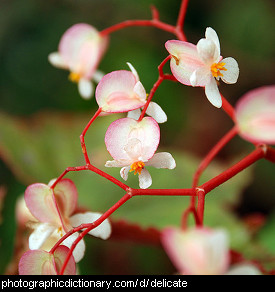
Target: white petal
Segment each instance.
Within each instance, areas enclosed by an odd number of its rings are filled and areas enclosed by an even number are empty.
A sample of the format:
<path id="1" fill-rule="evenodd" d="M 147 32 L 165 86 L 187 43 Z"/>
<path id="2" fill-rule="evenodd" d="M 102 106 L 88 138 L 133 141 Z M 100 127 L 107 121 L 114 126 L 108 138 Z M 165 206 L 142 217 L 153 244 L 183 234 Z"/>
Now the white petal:
<path id="1" fill-rule="evenodd" d="M 136 70 L 131 63 L 127 62 L 127 64 L 129 67 L 131 71 L 134 75 L 136 79 L 136 81 L 137 81 L 141 80 L 139 78 L 139 76 Z"/>
<path id="2" fill-rule="evenodd" d="M 167 116 L 160 106 L 156 103 L 154 102 L 150 102 L 146 111 L 146 115 L 147 114 L 152 117 L 159 123 L 163 123 L 167 121 Z"/>
<path id="3" fill-rule="evenodd" d="M 210 66 L 219 59 L 219 55 L 218 50 L 214 42 L 210 40 L 205 39 L 201 39 L 197 44 L 197 47 L 198 53 L 201 59 L 206 65 Z"/>
<path id="4" fill-rule="evenodd" d="M 120 173 L 121 177 L 126 181 L 128 178 L 128 174 L 130 170 L 131 167 L 130 166 L 126 166 L 126 167 L 121 168 Z"/>
<path id="5" fill-rule="evenodd" d="M 204 86 L 210 82 L 212 77 L 212 76 L 211 72 L 207 66 L 205 66 L 198 69 L 193 72 L 190 78 L 190 82 L 192 86 Z"/>
<path id="6" fill-rule="evenodd" d="M 233 58 L 232 57 L 228 57 L 221 60 L 222 63 L 225 63 L 224 68 L 228 69 L 226 71 L 222 71 L 223 76 L 220 78 L 226 83 L 231 84 L 236 83 L 239 75 L 239 69 L 237 61 Z"/>
<path id="7" fill-rule="evenodd" d="M 146 168 L 143 168 L 139 176 L 139 184 L 140 188 L 145 189 L 151 186 L 152 182 L 152 180 L 151 176 L 149 172 Z"/>
<path id="8" fill-rule="evenodd" d="M 76 214 L 71 217 L 70 218 L 70 222 L 74 228 L 82 224 L 86 224 L 93 223 L 103 215 L 101 213 L 91 212 L 87 212 L 85 213 L 80 213 Z M 111 233 L 111 225 L 108 219 L 105 219 L 100 225 L 88 232 L 89 234 L 94 236 L 105 240 L 106 239 L 110 237 Z"/>
<path id="9" fill-rule="evenodd" d="M 216 81 L 213 77 L 209 83 L 205 86 L 205 92 L 206 96 L 212 105 L 213 105 L 218 108 L 220 108 L 222 105 L 222 99 L 220 94 L 218 88 Z"/>
<path id="10" fill-rule="evenodd" d="M 218 55 L 220 55 L 220 44 L 218 36 L 215 30 L 210 27 L 207 27 L 206 30 L 205 35 L 206 39 L 210 40 L 215 43 L 217 50 Z"/>
<path id="11" fill-rule="evenodd" d="M 139 80 L 135 85 L 133 89 L 133 91 L 140 99 L 145 101 L 147 96 L 146 91 L 141 82 Z"/>
<path id="12" fill-rule="evenodd" d="M 38 249 L 42 246 L 45 241 L 46 241 L 56 228 L 56 227 L 48 223 L 40 223 L 31 234 L 29 238 L 29 247 L 31 250 Z"/>
<path id="13" fill-rule="evenodd" d="M 105 163 L 105 167 L 123 167 L 129 165 L 129 161 L 127 160 L 111 160 L 113 161 L 108 161 Z"/>
<path id="14" fill-rule="evenodd" d="M 247 264 L 235 264 L 235 265 L 231 267 L 227 273 L 224 275 L 260 275 L 262 274 L 258 268 L 253 265 Z"/>
<path id="15" fill-rule="evenodd" d="M 61 56 L 58 52 L 54 52 L 54 53 L 49 54 L 48 59 L 49 62 L 55 67 L 63 69 L 67 69 L 68 67 L 67 65 L 64 61 Z"/>
<path id="16" fill-rule="evenodd" d="M 124 148 L 124 149 L 127 154 L 133 161 L 140 160 L 143 152 L 142 144 L 140 140 L 136 138 L 130 138 L 127 143 Z"/>
<path id="17" fill-rule="evenodd" d="M 105 74 L 101 71 L 100 70 L 96 70 L 93 75 L 92 79 L 97 83 L 99 83 L 101 79 L 102 79 Z"/>
<path id="18" fill-rule="evenodd" d="M 159 152 L 161 153 L 156 153 L 147 163 L 146 161 L 146 166 L 152 166 L 156 168 L 162 168 L 173 169 L 176 167 L 176 163 L 174 159 L 170 153 L 166 152 Z"/>
<path id="19" fill-rule="evenodd" d="M 139 119 L 141 112 L 141 110 L 140 109 L 136 109 L 136 110 L 129 111 L 127 115 L 128 118 L 131 118 L 137 120 Z"/>
<path id="20" fill-rule="evenodd" d="M 83 78 L 79 80 L 78 85 L 79 92 L 81 96 L 85 99 L 89 99 L 91 98 L 94 91 L 94 87 L 92 82 L 86 79 Z"/>
<path id="21" fill-rule="evenodd" d="M 85 250 L 85 243 L 83 239 L 81 239 L 76 246 L 73 252 L 73 256 L 75 260 L 76 263 L 80 261 L 84 256 Z M 77 238 L 79 235 L 79 233 L 75 232 L 77 233 L 74 233 L 64 240 L 62 244 L 63 244 L 69 248 L 71 247 L 73 243 Z"/>

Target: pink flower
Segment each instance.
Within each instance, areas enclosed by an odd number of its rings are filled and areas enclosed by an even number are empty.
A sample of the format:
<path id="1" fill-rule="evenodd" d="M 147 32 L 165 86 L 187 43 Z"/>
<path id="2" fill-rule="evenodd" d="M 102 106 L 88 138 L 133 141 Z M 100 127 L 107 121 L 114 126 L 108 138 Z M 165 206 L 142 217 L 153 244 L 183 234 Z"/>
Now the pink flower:
<path id="1" fill-rule="evenodd" d="M 43 250 L 30 250 L 24 253 L 21 258 L 19 262 L 19 275 L 58 275 L 63 263 L 68 255 L 69 250 L 66 246 L 62 245 L 57 248 L 53 254 L 50 253 Z M 73 257 L 70 257 L 67 265 L 64 271 L 64 275 L 75 275 L 76 271 L 75 262 Z"/>
<path id="2" fill-rule="evenodd" d="M 193 275 L 211 275 L 234 274 L 243 274 L 255 275 L 260 274 L 260 271 L 254 266 L 250 264 L 241 263 L 234 266 L 229 269 L 230 262 L 229 245 L 229 240 L 227 232 L 222 229 L 211 229 L 202 227 L 200 228 L 192 228 L 185 231 L 178 228 L 171 227 L 163 230 L 161 239 L 165 250 L 173 263 L 180 274 Z"/>
<path id="3" fill-rule="evenodd" d="M 97 102 L 99 106 L 103 112 L 111 113 L 126 112 L 139 108 L 145 105 L 147 96 L 145 89 L 140 81 L 137 73 L 133 66 L 129 62 L 128 64 L 131 70 L 132 71 L 124 70 L 120 70 L 111 72 L 105 75 L 101 80 L 98 85 L 96 89 L 95 95 Z"/>
<path id="4" fill-rule="evenodd" d="M 120 175 L 125 180 L 127 180 L 129 171 L 134 171 L 135 174 L 139 173 L 139 184 L 140 188 L 148 188 L 152 183 L 151 173 L 144 167 L 151 166 L 158 168 L 166 168 L 171 169 L 175 168 L 176 164 L 174 159 L 170 153 L 164 152 L 155 154 L 156 151 L 159 144 L 160 136 L 160 131 L 157 123 L 152 117 L 145 117 L 139 123 L 137 120 L 130 118 L 124 118 L 114 121 L 107 130 L 105 137 L 105 142 L 107 149 L 114 160 L 112 161 L 107 161 L 105 165 L 107 167 L 121 167 Z"/>
<path id="5" fill-rule="evenodd" d="M 34 230 L 29 238 L 29 247 L 32 251 L 40 248 L 48 250 L 67 232 L 74 227 L 76 227 L 83 223 L 91 223 L 98 219 L 101 215 L 100 213 L 89 212 L 74 214 L 77 204 L 77 198 L 78 196 L 76 188 L 73 182 L 68 179 L 63 179 L 57 183 L 53 191 L 50 186 L 53 182 L 52 180 L 49 185 L 38 183 L 33 184 L 28 187 L 25 192 L 25 197 L 26 205 L 37 221 L 32 224 Z M 106 240 L 110 235 L 111 231 L 111 227 L 108 218 L 97 227 L 89 232 L 89 234 Z M 81 260 L 85 251 L 85 244 L 83 240 L 81 240 L 74 250 L 73 255 L 76 262 Z M 79 233 L 74 233 L 64 240 L 63 244 L 69 247 L 77 237 Z"/>
<path id="6" fill-rule="evenodd" d="M 247 93 L 237 102 L 235 111 L 236 123 L 238 127 L 240 136 L 249 141 L 253 143 L 264 143 L 268 144 L 275 145 L 275 85 L 271 85 L 269 86 L 265 86 L 252 90 Z"/>
<path id="7" fill-rule="evenodd" d="M 216 80 L 222 79 L 226 83 L 231 84 L 236 83 L 239 73 L 239 69 L 236 60 L 230 57 L 224 59 L 220 54 L 220 46 L 219 39 L 216 33 L 212 28 L 208 27 L 205 34 L 205 38 L 201 39 L 196 45 L 184 41 L 172 40 L 167 41 L 165 45 L 172 57 L 170 62 L 171 70 L 175 78 L 180 82 L 186 85 L 205 87 L 205 93 L 209 101 L 216 107 L 220 108 L 222 105 L 222 100 L 218 88 Z"/>
<path id="8" fill-rule="evenodd" d="M 49 56 L 49 62 L 57 68 L 66 69 L 70 71 L 69 79 L 74 82 L 78 83 L 79 94 L 86 99 L 91 98 L 94 90 L 93 84 L 90 79 L 94 79 L 97 83 L 104 75 L 99 71 L 97 71 L 97 66 L 105 51 L 107 44 L 107 39 L 101 37 L 97 30 L 91 25 L 83 23 L 72 25 L 62 36 L 58 48 L 58 52 L 51 53 Z"/>

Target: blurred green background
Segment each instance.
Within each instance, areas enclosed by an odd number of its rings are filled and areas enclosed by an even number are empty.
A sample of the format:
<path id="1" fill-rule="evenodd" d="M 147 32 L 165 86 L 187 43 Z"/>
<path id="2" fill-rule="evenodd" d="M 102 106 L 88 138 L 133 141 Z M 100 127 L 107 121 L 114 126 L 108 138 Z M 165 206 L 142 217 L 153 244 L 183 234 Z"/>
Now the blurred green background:
<path id="1" fill-rule="evenodd" d="M 15 210 L 16 200 L 23 194 L 27 185 L 36 182 L 48 183 L 50 179 L 58 176 L 68 166 L 84 164 L 79 141 L 79 135 L 97 108 L 95 99 L 86 101 L 79 96 L 76 85 L 68 81 L 68 72 L 54 68 L 47 61 L 48 54 L 56 50 L 62 33 L 75 23 L 86 22 L 100 30 L 127 19 L 151 19 L 150 5 L 155 5 L 159 11 L 161 20 L 170 24 L 175 24 L 181 0 L 112 0 L 0 0 L 0 194 L 1 202 L 0 273 L 16 273 L 15 258 L 17 248 Z M 190 0 L 185 23 L 185 31 L 188 41 L 195 43 L 204 36 L 205 28 L 209 26 L 216 30 L 220 39 L 222 56 L 233 56 L 239 62 L 240 76 L 237 84 L 229 85 L 221 84 L 220 90 L 232 105 L 248 90 L 274 83 L 274 17 L 275 9 L 273 0 L 219 1 Z M 274 269 L 275 241 L 274 231 L 275 225 L 275 166 L 266 161 L 261 161 L 210 193 L 206 200 L 205 221 L 209 226 L 225 226 L 230 232 L 232 246 L 250 258 L 258 259 L 268 268 Z M 167 113 L 168 122 L 162 125 L 160 150 L 171 152 L 178 162 L 175 171 L 152 170 L 153 188 L 182 188 L 191 186 L 192 176 L 201 159 L 222 136 L 234 125 L 222 110 L 218 110 L 210 105 L 200 88 L 191 88 L 175 82 L 167 81 L 160 86 L 154 98 Z M 80 274 L 151 274 L 174 273 L 174 268 L 161 248 L 129 241 L 112 240 L 104 242 L 91 238 L 86 238 L 87 254 L 79 265 Z M 99 67 L 105 73 L 115 70 L 127 69 L 126 61 L 132 63 L 139 73 L 141 80 L 148 93 L 158 77 L 157 67 L 168 54 L 164 46 L 165 41 L 175 36 L 151 27 L 132 27 L 111 34 L 109 47 Z M 113 218 L 139 224 L 144 228 L 153 227 L 161 228 L 170 225 L 179 225 L 182 213 L 189 202 L 188 198 L 148 198 L 133 199 L 115 213 Z M 123 195 L 121 191 L 95 174 L 82 172 L 68 174 L 78 187 L 80 204 L 97 211 L 104 212 Z M 118 169 L 104 169 L 104 163 L 109 157 L 104 144 L 104 134 L 110 122 L 121 116 L 115 115 L 98 119 L 86 135 L 88 151 L 95 165 L 120 179 Z M 250 152 L 254 147 L 236 136 L 221 152 L 203 176 L 202 181 L 219 173 Z M 128 181 L 130 186 L 137 187 L 137 177 L 131 176 Z M 163 70 L 169 74 L 169 65 Z"/>

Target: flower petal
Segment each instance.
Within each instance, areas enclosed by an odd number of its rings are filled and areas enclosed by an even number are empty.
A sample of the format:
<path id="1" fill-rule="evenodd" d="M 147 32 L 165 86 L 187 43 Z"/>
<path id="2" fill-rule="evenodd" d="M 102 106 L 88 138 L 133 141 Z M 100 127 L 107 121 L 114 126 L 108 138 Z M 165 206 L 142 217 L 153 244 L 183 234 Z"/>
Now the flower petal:
<path id="1" fill-rule="evenodd" d="M 222 63 L 225 63 L 224 68 L 228 69 L 226 71 L 222 71 L 223 76 L 220 78 L 226 83 L 231 84 L 236 83 L 239 75 L 239 69 L 237 61 L 233 58 L 232 57 L 228 57 L 221 60 Z"/>
<path id="2" fill-rule="evenodd" d="M 55 268 L 52 259 L 53 261 L 53 256 L 47 252 L 42 250 L 29 250 L 23 254 L 19 262 L 19 275 L 57 275 L 57 272 Z"/>
<path id="3" fill-rule="evenodd" d="M 51 223 L 55 224 L 60 222 L 59 214 L 53 199 L 54 194 L 52 189 L 47 185 L 40 183 L 36 183 L 27 187 L 25 194 L 25 198 L 26 204 L 32 215 L 40 221 L 46 223 Z"/>
<path id="4" fill-rule="evenodd" d="M 215 44 L 217 51 L 218 56 L 220 56 L 220 44 L 218 36 L 215 30 L 210 27 L 207 27 L 206 29 L 205 36 L 207 40 L 210 40 Z"/>
<path id="5" fill-rule="evenodd" d="M 116 160 L 129 160 L 129 156 L 125 150 L 125 146 L 126 146 L 129 140 L 134 138 L 139 140 L 142 144 L 142 157 L 144 161 L 150 159 L 154 154 L 158 146 L 160 138 L 160 132 L 159 127 L 157 123 L 153 118 L 149 117 L 145 117 L 139 122 L 133 119 L 129 118 L 125 118 L 119 119 L 113 122 L 109 127 L 106 132 L 105 138 L 105 142 L 107 149 L 112 157 Z"/>
<path id="6" fill-rule="evenodd" d="M 142 85 L 140 82 L 136 87 L 137 82 L 135 77 L 133 73 L 129 71 L 123 70 L 118 70 L 107 74 L 102 78 L 98 85 L 96 89 L 95 95 L 98 105 L 106 112 L 123 112 L 133 110 L 139 108 L 145 104 L 145 100 L 142 92 L 145 92 L 145 89 L 141 89 Z"/>
<path id="7" fill-rule="evenodd" d="M 146 166 L 152 166 L 156 168 L 162 168 L 173 169 L 176 167 L 176 163 L 174 159 L 170 153 L 166 152 L 159 152 L 161 153 L 156 153 L 147 163 L 146 161 Z"/>
<path id="8" fill-rule="evenodd" d="M 191 85 L 190 81 L 190 77 L 193 72 L 197 69 L 204 66 L 204 64 L 201 60 L 198 54 L 196 45 L 186 42 L 175 40 L 170 40 L 165 43 L 166 48 L 172 57 L 170 63 L 172 73 L 177 80 L 183 84 L 187 85 Z"/>
<path id="9" fill-rule="evenodd" d="M 203 87 L 210 82 L 211 82 L 212 76 L 211 71 L 205 66 L 199 68 L 192 73 L 190 78 L 190 82 L 192 86 L 199 86 Z"/>
<path id="10" fill-rule="evenodd" d="M 220 58 L 219 53 L 217 48 L 214 42 L 210 40 L 206 39 L 202 39 L 197 43 L 197 47 L 198 53 L 201 59 L 206 65 L 210 66 Z"/>
<path id="11" fill-rule="evenodd" d="M 235 115 L 237 124 L 239 129 L 239 133 L 244 139 L 249 141 L 253 143 L 264 143 L 272 145 L 275 145 L 275 85 L 271 85 L 269 86 L 265 86 L 252 90 L 248 92 L 237 102 L 236 106 Z"/>
<path id="12" fill-rule="evenodd" d="M 69 252 L 69 248 L 63 245 L 60 245 L 60 247 L 59 245 L 54 253 L 54 258 L 57 271 L 60 271 L 63 264 L 66 259 Z M 71 256 L 68 262 L 64 271 L 63 275 L 76 275 L 76 267 L 74 258 Z"/>
<path id="13" fill-rule="evenodd" d="M 70 218 L 70 222 L 74 228 L 82 224 L 86 224 L 93 223 L 103 215 L 101 213 L 91 212 L 87 212 L 85 213 L 79 213 L 74 215 Z M 108 219 L 105 219 L 100 225 L 88 232 L 89 234 L 94 236 L 105 240 L 109 238 L 111 234 L 111 225 Z"/>
<path id="14" fill-rule="evenodd" d="M 209 83 L 205 85 L 205 93 L 207 98 L 210 102 L 213 105 L 218 108 L 220 108 L 222 105 L 222 99 L 219 91 L 218 88 L 216 81 L 214 77 L 212 77 Z"/>
<path id="15" fill-rule="evenodd" d="M 132 163 L 131 162 L 130 160 L 111 160 L 113 161 L 108 161 L 105 163 L 105 167 L 123 167 L 128 165 Z"/>
<path id="16" fill-rule="evenodd" d="M 81 78 L 78 83 L 78 89 L 81 96 L 85 99 L 90 99 L 92 96 L 94 91 L 94 87 L 92 82 L 89 80 L 82 78 Z"/>
<path id="17" fill-rule="evenodd" d="M 60 209 L 61 214 L 68 218 L 75 210 L 77 205 L 78 195 L 78 193 L 75 185 L 72 180 L 66 178 L 59 181 L 54 188 L 54 192 L 56 199 L 58 203 L 59 211 Z M 50 182 L 53 183 L 53 181 Z"/>
<path id="18" fill-rule="evenodd" d="M 139 176 L 139 187 L 143 189 L 145 189 L 151 186 L 152 182 L 152 180 L 151 176 L 149 172 L 146 168 L 143 168 Z"/>
<path id="19" fill-rule="evenodd" d="M 31 250 L 40 249 L 43 244 L 50 236 L 56 228 L 57 227 L 48 223 L 39 223 L 29 237 L 29 247 Z"/>
<path id="20" fill-rule="evenodd" d="M 250 264 L 242 263 L 238 264 L 236 264 L 232 266 L 226 274 L 227 275 L 262 275 L 261 271 L 254 265 Z"/>
<path id="21" fill-rule="evenodd" d="M 132 161 L 137 161 L 142 159 L 142 154 L 143 149 L 142 148 L 142 144 L 140 140 L 136 138 L 132 138 L 131 140 L 130 138 L 124 148 L 125 151 Z"/>
<path id="22" fill-rule="evenodd" d="M 136 70 L 131 63 L 127 62 L 127 64 L 129 67 L 131 71 L 134 75 L 136 79 L 136 81 L 137 81 L 141 80 L 139 78 L 139 76 Z"/>
<path id="23" fill-rule="evenodd" d="M 159 123 L 163 123 L 167 121 L 167 116 L 163 110 L 158 104 L 154 102 L 150 102 L 146 111 L 146 115 L 147 114 L 152 117 Z"/>
<path id="24" fill-rule="evenodd" d="M 130 118 L 137 120 L 139 119 L 141 112 L 141 110 L 140 109 L 137 109 L 135 110 L 130 111 L 127 113 L 127 117 Z"/>
<path id="25" fill-rule="evenodd" d="M 195 275 L 216 275 L 223 274 L 227 269 L 229 263 L 228 240 L 227 233 L 223 230 L 211 230 L 203 228 L 193 228 L 186 231 L 175 228 L 167 228 L 163 231 L 161 240 L 168 255 L 173 263 L 180 273 Z"/>
<path id="26" fill-rule="evenodd" d="M 84 257 L 86 246 L 85 248 L 85 243 L 83 239 L 81 239 L 77 244 L 73 252 L 73 257 L 76 263 L 77 263 Z M 72 245 L 77 238 L 78 238 L 79 234 L 76 232 L 71 235 L 62 242 L 66 247 L 71 248 Z"/>
<path id="27" fill-rule="evenodd" d="M 68 66 L 67 65 L 62 58 L 59 52 L 54 52 L 50 54 L 49 53 L 48 59 L 50 63 L 54 66 L 58 68 L 64 69 L 68 69 Z"/>
<path id="28" fill-rule="evenodd" d="M 122 167 L 120 171 L 120 174 L 122 178 L 126 181 L 127 181 L 129 172 L 131 168 L 131 166 L 125 166 L 127 167 Z"/>

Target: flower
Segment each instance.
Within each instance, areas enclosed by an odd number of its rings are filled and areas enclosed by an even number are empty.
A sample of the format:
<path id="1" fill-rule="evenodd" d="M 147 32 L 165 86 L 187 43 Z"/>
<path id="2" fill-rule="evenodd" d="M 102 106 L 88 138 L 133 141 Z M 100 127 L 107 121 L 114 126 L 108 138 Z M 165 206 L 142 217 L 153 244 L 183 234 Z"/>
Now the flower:
<path id="1" fill-rule="evenodd" d="M 76 227 L 83 223 L 91 223 L 98 219 L 101 215 L 100 213 L 89 212 L 74 214 L 77 204 L 77 198 L 78 196 L 76 188 L 73 182 L 68 179 L 62 179 L 55 185 L 54 190 L 50 187 L 54 181 L 53 179 L 48 185 L 40 183 L 36 183 L 28 186 L 25 192 L 25 200 L 26 204 L 32 215 L 38 220 L 31 225 L 34 229 L 29 238 L 29 248 L 33 250 L 42 248 L 48 250 L 67 232 L 74 227 Z M 106 240 L 110 235 L 111 231 L 111 227 L 107 218 L 97 227 L 89 232 L 89 234 Z M 83 257 L 85 250 L 85 244 L 83 240 L 81 240 L 74 250 L 73 255 L 76 262 L 79 262 Z M 70 247 L 74 240 L 79 236 L 77 232 L 71 235 L 62 242 L 66 246 Z"/>
<path id="2" fill-rule="evenodd" d="M 113 71 L 105 75 L 101 80 L 97 86 L 95 94 L 96 100 L 99 106 L 103 112 L 111 113 L 126 112 L 139 108 L 145 105 L 147 96 L 144 87 L 140 81 L 136 71 L 133 66 L 129 63 L 127 63 L 131 70 L 132 71 L 125 70 L 121 70 Z"/>
<path id="3" fill-rule="evenodd" d="M 134 171 L 135 174 L 139 173 L 139 186 L 144 189 L 149 187 L 152 183 L 152 179 L 150 173 L 144 166 L 152 166 L 158 168 L 165 168 L 172 169 L 176 167 L 175 161 L 171 154 L 166 152 L 155 153 L 159 144 L 160 136 L 160 132 L 158 124 L 152 117 L 146 117 L 139 121 L 128 117 L 116 120 L 108 127 L 105 137 L 105 142 L 107 149 L 114 160 L 112 161 L 107 161 L 105 165 L 107 167 L 121 167 L 120 175 L 125 180 L 127 180 L 129 171 Z"/>
<path id="4" fill-rule="evenodd" d="M 275 85 L 271 85 L 265 86 L 249 91 L 237 102 L 235 109 L 235 115 L 236 123 L 238 127 L 239 133 L 241 137 L 253 143 L 264 143 L 272 145 L 275 145 Z"/>
<path id="5" fill-rule="evenodd" d="M 30 250 L 24 253 L 20 259 L 19 264 L 19 275 L 58 275 L 64 261 L 65 261 L 68 254 L 69 250 L 65 245 L 58 246 L 53 254 L 43 250 Z M 73 257 L 70 257 L 63 274 L 66 275 L 75 275 L 76 271 L 75 262 Z"/>
<path id="6" fill-rule="evenodd" d="M 230 268 L 229 238 L 227 232 L 223 229 L 213 229 L 202 227 L 197 227 L 191 228 L 185 231 L 178 228 L 168 227 L 162 231 L 161 239 L 165 250 L 180 274 L 193 275 L 219 275 L 226 274 L 231 275 L 236 274 L 257 275 L 261 273 L 253 264 L 242 263 L 236 264 Z"/>
<path id="7" fill-rule="evenodd" d="M 165 45 L 172 58 L 170 64 L 172 73 L 178 81 L 186 85 L 205 87 L 205 93 L 209 101 L 216 107 L 220 108 L 222 105 L 222 99 L 219 92 L 216 80 L 222 79 L 226 83 L 231 84 L 236 83 L 239 75 L 239 71 L 238 64 L 233 57 L 223 58 L 220 54 L 220 43 L 216 31 L 209 27 L 205 31 L 205 38 L 199 40 L 199 42 L 195 45 L 188 42 L 173 40 L 167 41 Z"/>
<path id="8" fill-rule="evenodd" d="M 98 31 L 91 25 L 83 23 L 72 25 L 62 36 L 58 48 L 58 52 L 51 53 L 48 58 L 50 63 L 57 68 L 66 69 L 70 71 L 69 79 L 73 82 L 77 82 L 80 95 L 85 99 L 91 98 L 94 90 L 91 80 L 92 79 L 99 83 L 104 74 L 96 70 L 99 62 L 103 55 L 107 46 L 107 37 L 101 37 Z"/>

